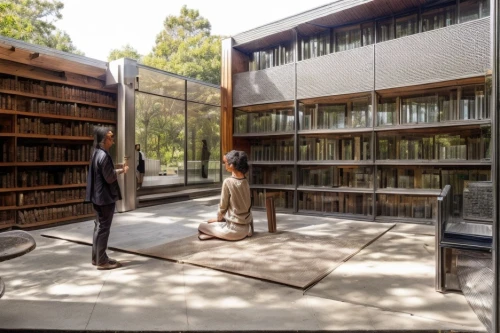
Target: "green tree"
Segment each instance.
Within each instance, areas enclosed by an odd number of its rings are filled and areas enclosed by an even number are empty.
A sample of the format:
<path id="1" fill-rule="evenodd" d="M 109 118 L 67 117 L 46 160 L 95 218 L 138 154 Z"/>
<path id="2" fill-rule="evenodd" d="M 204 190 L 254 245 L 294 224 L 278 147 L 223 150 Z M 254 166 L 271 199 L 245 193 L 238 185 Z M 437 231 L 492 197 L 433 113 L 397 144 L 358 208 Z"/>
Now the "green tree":
<path id="1" fill-rule="evenodd" d="M 64 4 L 56 0 L 5 0 L 0 3 L 0 34 L 9 37 L 31 43 L 49 47 L 64 51 L 84 55 L 73 44 L 68 34 L 63 31 L 57 29 L 53 23 L 63 17 L 60 11 L 64 8 Z"/>
<path id="2" fill-rule="evenodd" d="M 157 35 L 156 44 L 152 52 L 144 58 L 144 64 L 167 71 L 181 75 L 216 84 L 220 84 L 221 52 L 221 36 L 211 35 L 211 26 L 208 20 L 199 15 L 199 10 L 188 9 L 185 5 L 181 8 L 179 16 L 169 15 L 164 22 L 164 30 Z"/>
<path id="3" fill-rule="evenodd" d="M 140 63 L 142 57 L 135 48 L 134 49 L 131 45 L 127 44 L 120 49 L 112 49 L 108 56 L 108 60 L 109 62 L 115 60 L 123 58 L 127 58 L 136 60 Z"/>

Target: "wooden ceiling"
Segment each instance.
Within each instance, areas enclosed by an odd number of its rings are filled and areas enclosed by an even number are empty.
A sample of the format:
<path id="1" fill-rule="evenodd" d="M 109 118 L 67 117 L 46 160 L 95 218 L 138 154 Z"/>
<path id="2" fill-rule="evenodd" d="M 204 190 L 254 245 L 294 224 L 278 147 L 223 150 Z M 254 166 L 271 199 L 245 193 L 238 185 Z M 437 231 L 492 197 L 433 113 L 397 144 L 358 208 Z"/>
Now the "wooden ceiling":
<path id="1" fill-rule="evenodd" d="M 78 74 L 103 80 L 106 74 L 107 63 L 105 62 L 44 47 L 23 42 L 6 37 L 0 36 L 0 59 L 6 60 L 62 73 L 66 72 Z"/>

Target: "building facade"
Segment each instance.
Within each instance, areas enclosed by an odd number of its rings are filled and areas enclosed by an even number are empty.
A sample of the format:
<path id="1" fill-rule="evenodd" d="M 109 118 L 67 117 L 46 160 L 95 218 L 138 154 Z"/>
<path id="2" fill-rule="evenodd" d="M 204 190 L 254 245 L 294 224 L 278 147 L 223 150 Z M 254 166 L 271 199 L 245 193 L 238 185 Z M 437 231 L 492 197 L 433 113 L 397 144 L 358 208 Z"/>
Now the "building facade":
<path id="1" fill-rule="evenodd" d="M 222 118 L 221 131 L 223 150 L 238 149 L 247 151 L 251 161 L 250 177 L 255 207 L 264 207 L 266 197 L 273 196 L 277 210 L 374 220 L 378 219 L 431 223 L 437 220 L 437 198 L 446 183 L 453 187 L 453 215 L 463 216 L 463 192 L 469 181 L 491 181 L 491 44 L 489 0 L 413 1 L 353 1 L 334 2 L 234 36 L 223 42 L 222 94 L 221 98 Z"/>

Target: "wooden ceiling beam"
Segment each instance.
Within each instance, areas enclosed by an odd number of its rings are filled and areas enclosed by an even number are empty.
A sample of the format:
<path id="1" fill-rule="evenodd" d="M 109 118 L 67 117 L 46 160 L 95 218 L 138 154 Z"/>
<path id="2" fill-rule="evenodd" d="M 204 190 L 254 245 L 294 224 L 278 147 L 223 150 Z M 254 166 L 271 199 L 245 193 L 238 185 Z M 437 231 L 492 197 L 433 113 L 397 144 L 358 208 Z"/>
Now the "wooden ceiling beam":
<path id="1" fill-rule="evenodd" d="M 0 42 L 0 59 L 2 59 L 47 69 L 51 70 L 75 73 L 97 78 L 106 73 L 107 69 L 85 64 L 68 59 L 22 49 Z M 67 55 L 70 57 L 73 55 L 69 54 Z"/>

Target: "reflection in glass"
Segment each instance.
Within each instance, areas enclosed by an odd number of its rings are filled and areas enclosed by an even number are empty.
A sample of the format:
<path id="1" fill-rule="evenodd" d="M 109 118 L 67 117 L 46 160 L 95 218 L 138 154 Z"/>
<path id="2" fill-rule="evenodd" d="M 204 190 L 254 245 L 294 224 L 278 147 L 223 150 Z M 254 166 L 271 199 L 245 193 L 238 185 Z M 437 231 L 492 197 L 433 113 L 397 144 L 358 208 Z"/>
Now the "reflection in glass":
<path id="1" fill-rule="evenodd" d="M 462 23 L 481 18 L 485 17 L 490 15 L 490 9 L 489 4 L 490 0 L 460 0 L 460 4 L 459 11 L 460 15 L 459 19 L 460 23 Z"/>
<path id="2" fill-rule="evenodd" d="M 491 149 L 490 145 L 491 137 L 491 128 L 489 125 L 477 128 L 463 129 L 459 131 L 451 131 L 447 133 L 437 129 L 435 133 L 415 133 L 401 135 L 388 133 L 377 133 L 377 160 L 488 160 L 491 156 Z"/>
<path id="3" fill-rule="evenodd" d="M 190 101 L 214 105 L 220 105 L 220 88 L 215 87 L 202 84 L 190 81 L 187 81 L 187 100 Z"/>
<path id="4" fill-rule="evenodd" d="M 396 30 L 395 35 L 396 38 L 399 38 L 407 36 L 418 33 L 418 22 L 417 15 L 415 14 L 413 15 L 407 16 L 399 18 L 396 19 L 395 30 Z"/>
<path id="5" fill-rule="evenodd" d="M 380 21 L 377 22 L 377 42 L 382 42 L 394 39 L 394 25 L 392 17 L 391 19 Z"/>
<path id="6" fill-rule="evenodd" d="M 304 166 L 300 168 L 299 177 L 299 186 L 321 187 L 340 188 L 338 187 L 355 188 L 373 188 L 373 167 L 349 166 Z"/>
<path id="7" fill-rule="evenodd" d="M 322 192 L 313 192 L 301 191 L 299 194 L 299 211 L 309 211 L 320 212 L 328 214 L 331 213 L 352 214 L 368 216 L 373 214 L 372 201 L 372 195 L 363 193 Z"/>
<path id="8" fill-rule="evenodd" d="M 456 23 L 456 5 L 451 5 L 453 6 L 441 7 L 442 8 L 428 10 L 422 13 L 422 32 L 429 31 L 445 27 L 447 27 Z"/>
<path id="9" fill-rule="evenodd" d="M 139 91 L 169 97 L 180 98 L 185 99 L 185 80 L 150 69 L 139 67 L 138 70 L 138 74 L 139 84 L 138 89 Z"/>
<path id="10" fill-rule="evenodd" d="M 220 107 L 188 102 L 187 109 L 187 125 L 188 129 L 187 138 L 187 172 L 188 184 L 212 182 L 220 182 L 220 168 L 221 162 L 220 149 Z"/>
<path id="11" fill-rule="evenodd" d="M 184 154 L 184 102 L 178 100 L 141 93 L 136 93 L 136 143 L 141 145 L 141 151 L 144 152 L 146 159 L 146 168 L 143 187 L 156 185 L 184 184 L 184 178 L 183 172 Z"/>
<path id="12" fill-rule="evenodd" d="M 436 220 L 437 214 L 437 198 L 434 196 L 430 197 L 426 196 L 399 195 L 393 194 L 378 194 L 376 206 L 377 208 L 377 216 L 387 216 L 392 217 L 421 219 Z"/>

